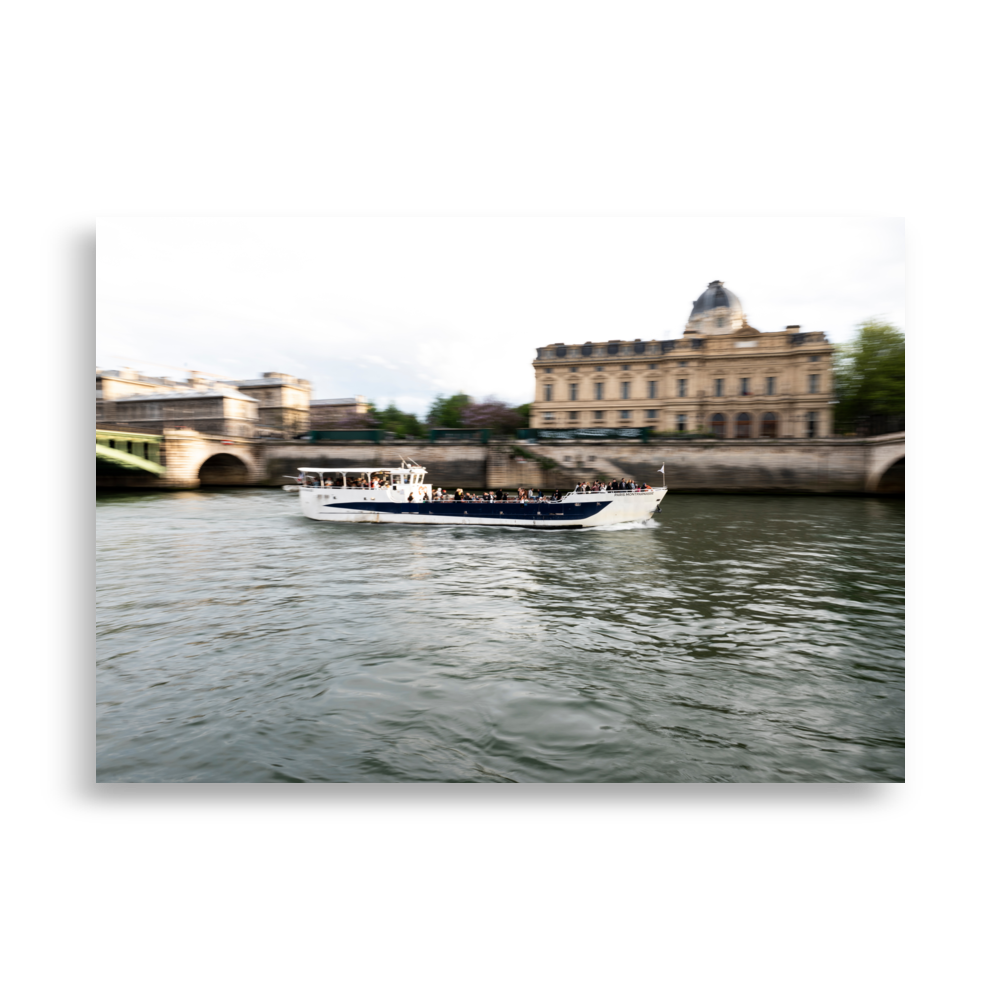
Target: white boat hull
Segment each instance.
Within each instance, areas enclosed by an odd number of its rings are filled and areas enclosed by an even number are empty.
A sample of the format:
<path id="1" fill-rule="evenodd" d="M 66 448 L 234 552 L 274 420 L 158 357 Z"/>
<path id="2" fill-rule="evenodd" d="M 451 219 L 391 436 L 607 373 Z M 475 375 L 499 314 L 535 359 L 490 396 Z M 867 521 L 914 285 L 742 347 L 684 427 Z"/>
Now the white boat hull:
<path id="1" fill-rule="evenodd" d="M 348 489 L 304 488 L 298 491 L 302 513 L 314 520 L 345 523 L 437 524 L 522 527 L 547 530 L 592 527 L 647 520 L 655 513 L 666 489 L 658 488 L 642 491 L 615 493 L 570 494 L 559 501 L 487 503 L 460 501 L 409 503 L 393 495 L 398 491 Z"/>

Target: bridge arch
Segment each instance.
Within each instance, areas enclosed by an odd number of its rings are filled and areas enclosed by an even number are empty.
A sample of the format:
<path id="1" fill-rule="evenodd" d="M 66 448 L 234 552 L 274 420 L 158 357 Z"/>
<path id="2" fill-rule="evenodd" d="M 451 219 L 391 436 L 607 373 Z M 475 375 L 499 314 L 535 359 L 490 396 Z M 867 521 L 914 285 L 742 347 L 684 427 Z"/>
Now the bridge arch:
<path id="1" fill-rule="evenodd" d="M 250 481 L 250 470 L 244 460 L 229 452 L 217 452 L 207 457 L 202 463 L 198 472 L 198 478 L 202 486 L 248 485 Z"/>
<path id="2" fill-rule="evenodd" d="M 867 493 L 895 494 L 905 494 L 905 445 L 900 442 L 889 446 L 881 446 L 874 454 L 866 476 L 865 489 Z"/>

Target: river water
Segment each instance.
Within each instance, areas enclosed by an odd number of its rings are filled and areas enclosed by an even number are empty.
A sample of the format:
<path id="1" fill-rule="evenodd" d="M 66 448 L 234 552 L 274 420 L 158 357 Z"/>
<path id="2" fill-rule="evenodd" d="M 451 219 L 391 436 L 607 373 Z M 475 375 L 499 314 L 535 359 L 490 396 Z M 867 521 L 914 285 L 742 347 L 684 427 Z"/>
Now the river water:
<path id="1" fill-rule="evenodd" d="M 657 518 L 645 525 L 555 532 L 493 527 L 324 524 L 301 518 L 296 494 L 264 489 L 101 495 L 97 504 L 98 630 L 97 780 L 104 782 L 897 782 L 903 780 L 904 502 L 854 498 L 667 495 Z"/>

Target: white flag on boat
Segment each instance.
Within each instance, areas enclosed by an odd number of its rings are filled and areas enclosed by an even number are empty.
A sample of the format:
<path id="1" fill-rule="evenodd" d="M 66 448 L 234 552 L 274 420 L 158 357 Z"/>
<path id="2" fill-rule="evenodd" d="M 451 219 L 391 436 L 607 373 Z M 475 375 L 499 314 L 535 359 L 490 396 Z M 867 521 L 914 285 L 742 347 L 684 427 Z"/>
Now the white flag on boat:
<path id="1" fill-rule="evenodd" d="M 661 473 L 665 473 L 665 462 L 658 471 Z"/>

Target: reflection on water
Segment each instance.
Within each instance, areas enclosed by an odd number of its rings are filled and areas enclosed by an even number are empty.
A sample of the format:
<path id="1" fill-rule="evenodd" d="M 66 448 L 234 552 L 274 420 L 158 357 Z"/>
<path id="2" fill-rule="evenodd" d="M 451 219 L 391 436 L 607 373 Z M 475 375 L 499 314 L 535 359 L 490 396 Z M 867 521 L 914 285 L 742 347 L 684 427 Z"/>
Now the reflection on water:
<path id="1" fill-rule="evenodd" d="M 105 496 L 98 501 L 98 776 L 100 781 L 239 782 L 747 782 L 901 781 L 903 777 L 903 503 L 890 500 L 668 495 L 654 523 L 558 533 L 494 527 L 320 524 L 300 517 L 296 495 L 264 489 Z"/>

